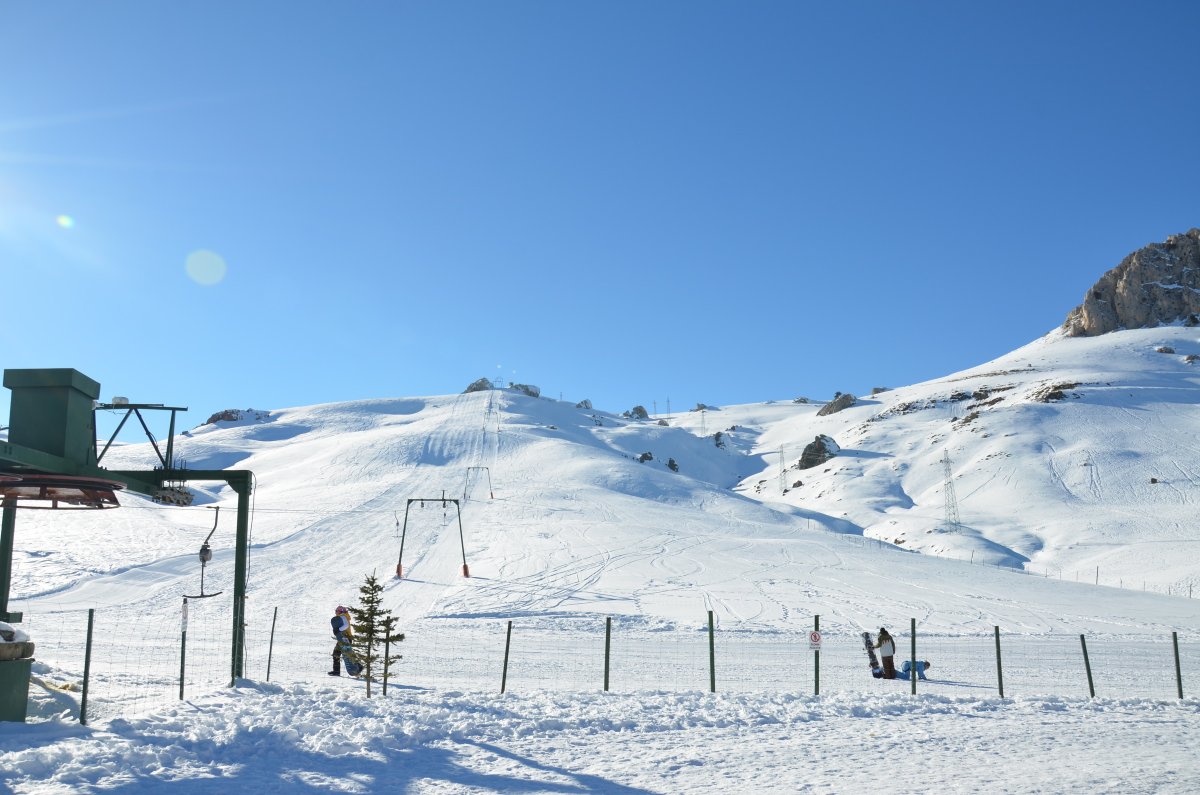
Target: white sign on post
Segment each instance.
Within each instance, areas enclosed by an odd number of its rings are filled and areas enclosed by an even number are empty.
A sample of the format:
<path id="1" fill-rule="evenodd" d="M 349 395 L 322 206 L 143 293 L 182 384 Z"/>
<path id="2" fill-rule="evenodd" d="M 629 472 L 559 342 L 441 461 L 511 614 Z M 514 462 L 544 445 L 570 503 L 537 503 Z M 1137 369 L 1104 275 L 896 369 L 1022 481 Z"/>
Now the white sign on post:
<path id="1" fill-rule="evenodd" d="M 819 651 L 821 647 L 821 632 L 813 630 L 809 634 L 810 650 L 815 650 Z"/>

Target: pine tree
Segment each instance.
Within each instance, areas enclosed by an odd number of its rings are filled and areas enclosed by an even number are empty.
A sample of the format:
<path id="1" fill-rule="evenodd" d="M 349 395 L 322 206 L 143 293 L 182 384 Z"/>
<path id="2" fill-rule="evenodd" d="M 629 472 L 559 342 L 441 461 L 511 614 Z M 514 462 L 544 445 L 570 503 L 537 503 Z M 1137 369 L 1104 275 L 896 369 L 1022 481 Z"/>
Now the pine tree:
<path id="1" fill-rule="evenodd" d="M 366 678 L 367 697 L 371 696 L 371 680 L 376 666 L 382 666 L 384 681 L 390 676 L 390 664 L 400 659 L 401 655 L 388 656 L 386 651 L 381 654 L 377 648 L 382 644 L 385 648 L 404 639 L 404 634 L 395 634 L 395 627 L 398 619 L 391 615 L 391 610 L 382 607 L 382 587 L 373 572 L 366 576 L 364 583 L 360 588 L 359 606 L 349 608 L 354 633 L 353 644 L 356 655 L 363 666 L 363 672 Z"/>

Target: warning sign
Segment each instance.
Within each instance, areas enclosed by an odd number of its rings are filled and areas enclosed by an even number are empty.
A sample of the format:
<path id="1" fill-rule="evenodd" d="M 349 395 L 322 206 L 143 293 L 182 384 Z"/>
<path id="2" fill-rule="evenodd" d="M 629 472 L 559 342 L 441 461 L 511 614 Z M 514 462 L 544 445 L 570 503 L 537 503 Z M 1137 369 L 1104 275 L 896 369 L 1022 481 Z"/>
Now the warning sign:
<path id="1" fill-rule="evenodd" d="M 814 630 L 809 633 L 810 649 L 813 650 L 820 650 L 822 637 L 820 632 Z"/>

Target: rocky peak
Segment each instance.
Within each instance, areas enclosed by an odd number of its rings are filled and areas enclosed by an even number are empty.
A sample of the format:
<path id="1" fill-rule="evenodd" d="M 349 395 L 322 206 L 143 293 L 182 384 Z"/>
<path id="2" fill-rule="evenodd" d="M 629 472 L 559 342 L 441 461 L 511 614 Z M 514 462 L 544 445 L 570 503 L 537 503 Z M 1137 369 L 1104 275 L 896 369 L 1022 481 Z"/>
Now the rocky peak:
<path id="1" fill-rule="evenodd" d="M 1200 228 L 1194 228 L 1184 234 L 1172 235 L 1165 242 L 1149 245 L 1130 254 L 1117 266 L 1103 275 L 1087 293 L 1082 304 L 1069 313 L 1062 327 L 1068 336 L 1094 336 L 1120 329 L 1151 327 L 1183 320 L 1192 324 L 1200 321 Z"/>

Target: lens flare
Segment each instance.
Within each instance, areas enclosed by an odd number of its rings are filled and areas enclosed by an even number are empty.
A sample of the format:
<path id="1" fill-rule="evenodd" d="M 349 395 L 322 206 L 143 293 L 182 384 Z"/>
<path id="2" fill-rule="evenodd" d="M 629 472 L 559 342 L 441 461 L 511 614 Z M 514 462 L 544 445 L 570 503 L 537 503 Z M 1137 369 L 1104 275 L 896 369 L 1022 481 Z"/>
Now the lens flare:
<path id="1" fill-rule="evenodd" d="M 75 221 L 73 217 L 63 214 L 56 216 L 55 222 L 61 229 L 72 229 L 75 225 Z"/>
<path id="2" fill-rule="evenodd" d="M 209 250 L 197 250 L 188 255 L 186 262 L 186 270 L 189 277 L 198 284 L 205 286 L 211 286 L 220 283 L 226 275 L 227 267 L 225 260 L 219 255 Z"/>

